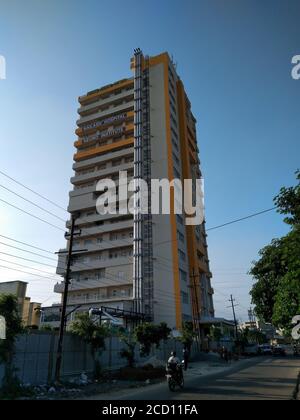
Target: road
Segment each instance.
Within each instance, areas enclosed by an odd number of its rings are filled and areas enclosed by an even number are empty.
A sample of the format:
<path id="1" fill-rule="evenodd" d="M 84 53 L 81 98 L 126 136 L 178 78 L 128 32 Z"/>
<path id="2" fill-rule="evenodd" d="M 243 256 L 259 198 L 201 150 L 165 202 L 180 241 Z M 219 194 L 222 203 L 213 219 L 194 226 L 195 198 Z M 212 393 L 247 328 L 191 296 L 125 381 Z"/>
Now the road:
<path id="1" fill-rule="evenodd" d="M 225 372 L 215 374 L 203 377 L 199 377 L 188 374 L 186 380 L 185 389 L 174 393 L 169 392 L 166 383 L 151 386 L 136 390 L 128 390 L 121 392 L 116 395 L 103 395 L 92 399 L 119 400 L 291 400 L 296 387 L 297 379 L 300 369 L 300 360 L 289 356 L 285 358 L 259 358 L 241 362 Z"/>

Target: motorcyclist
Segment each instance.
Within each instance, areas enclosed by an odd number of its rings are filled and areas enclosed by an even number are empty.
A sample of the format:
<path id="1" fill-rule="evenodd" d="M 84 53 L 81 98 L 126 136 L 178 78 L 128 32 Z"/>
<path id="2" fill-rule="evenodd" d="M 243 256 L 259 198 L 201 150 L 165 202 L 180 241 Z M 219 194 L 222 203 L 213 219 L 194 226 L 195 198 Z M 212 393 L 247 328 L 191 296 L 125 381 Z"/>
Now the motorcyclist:
<path id="1" fill-rule="evenodd" d="M 170 358 L 168 360 L 168 364 L 169 364 L 173 365 L 172 364 L 177 366 L 178 365 L 180 364 L 180 361 L 178 357 L 177 356 L 176 351 L 172 351 L 171 354 Z"/>
<path id="2" fill-rule="evenodd" d="M 177 379 L 179 383 L 183 376 L 183 372 L 181 363 L 178 357 L 177 356 L 176 351 L 172 351 L 171 354 L 170 358 L 168 360 L 167 366 L 167 370 L 173 374 L 171 375 L 176 375 L 178 379 Z"/>

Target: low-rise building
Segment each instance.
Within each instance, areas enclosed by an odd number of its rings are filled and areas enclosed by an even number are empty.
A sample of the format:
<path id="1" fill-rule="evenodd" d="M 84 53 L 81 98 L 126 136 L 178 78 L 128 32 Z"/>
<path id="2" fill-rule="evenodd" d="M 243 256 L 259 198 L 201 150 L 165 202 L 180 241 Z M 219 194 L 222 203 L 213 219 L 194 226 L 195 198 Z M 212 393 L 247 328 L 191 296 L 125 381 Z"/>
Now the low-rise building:
<path id="1" fill-rule="evenodd" d="M 0 294 L 9 294 L 17 296 L 18 305 L 18 309 L 19 313 L 22 318 L 24 326 L 29 327 L 39 327 L 40 321 L 40 311 L 41 303 L 31 302 L 31 298 L 26 296 L 27 290 L 27 282 L 19 281 L 0 282 Z"/>

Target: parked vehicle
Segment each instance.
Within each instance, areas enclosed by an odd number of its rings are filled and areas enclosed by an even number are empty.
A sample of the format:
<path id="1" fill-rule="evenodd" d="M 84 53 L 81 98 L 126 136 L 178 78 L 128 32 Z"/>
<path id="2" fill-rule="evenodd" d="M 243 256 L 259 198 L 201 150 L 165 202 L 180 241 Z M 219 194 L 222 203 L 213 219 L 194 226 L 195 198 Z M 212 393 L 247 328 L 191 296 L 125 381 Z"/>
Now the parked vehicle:
<path id="1" fill-rule="evenodd" d="M 244 355 L 249 356 L 257 356 L 259 353 L 259 346 L 256 344 L 250 344 L 246 346 L 245 345 L 244 354 Z"/>
<path id="2" fill-rule="evenodd" d="M 273 354 L 272 349 L 272 347 L 268 344 L 264 344 L 259 346 L 259 354 L 264 355 L 264 356 L 271 355 Z"/>
<path id="3" fill-rule="evenodd" d="M 282 346 L 278 345 L 273 347 L 272 352 L 273 356 L 286 356 L 286 349 Z"/>

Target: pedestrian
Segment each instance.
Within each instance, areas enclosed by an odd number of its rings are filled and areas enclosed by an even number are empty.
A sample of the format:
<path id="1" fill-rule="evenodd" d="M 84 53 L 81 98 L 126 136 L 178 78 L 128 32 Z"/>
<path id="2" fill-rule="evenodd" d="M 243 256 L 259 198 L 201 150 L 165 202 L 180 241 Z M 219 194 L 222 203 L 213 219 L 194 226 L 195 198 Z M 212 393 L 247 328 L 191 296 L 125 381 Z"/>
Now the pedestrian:
<path id="1" fill-rule="evenodd" d="M 189 356 L 189 350 L 185 347 L 183 350 L 184 367 L 184 368 L 186 372 L 188 368 Z"/>
<path id="2" fill-rule="evenodd" d="M 224 349 L 224 359 L 227 364 L 228 364 L 229 360 L 228 350 L 225 346 Z"/>

